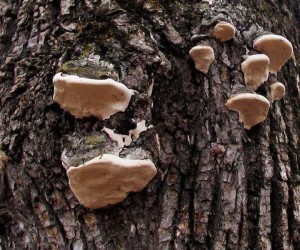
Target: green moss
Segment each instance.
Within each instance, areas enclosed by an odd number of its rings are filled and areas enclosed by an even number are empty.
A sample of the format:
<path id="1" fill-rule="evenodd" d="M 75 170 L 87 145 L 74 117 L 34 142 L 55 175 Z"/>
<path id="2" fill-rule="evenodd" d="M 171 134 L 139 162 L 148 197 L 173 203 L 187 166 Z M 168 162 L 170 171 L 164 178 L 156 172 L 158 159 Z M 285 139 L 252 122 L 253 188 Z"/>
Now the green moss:
<path id="1" fill-rule="evenodd" d="M 117 81 L 119 80 L 118 72 L 114 69 L 113 65 L 108 62 L 104 61 L 97 62 L 86 59 L 82 59 L 84 60 L 77 60 L 69 61 L 64 64 L 59 68 L 57 72 L 61 72 L 66 74 L 70 74 L 93 79 L 104 79 L 111 78 Z"/>
<path id="2" fill-rule="evenodd" d="M 105 141 L 105 136 L 103 135 L 94 135 L 86 137 L 85 141 L 83 142 L 86 144 L 95 144 L 100 143 L 104 141 Z"/>

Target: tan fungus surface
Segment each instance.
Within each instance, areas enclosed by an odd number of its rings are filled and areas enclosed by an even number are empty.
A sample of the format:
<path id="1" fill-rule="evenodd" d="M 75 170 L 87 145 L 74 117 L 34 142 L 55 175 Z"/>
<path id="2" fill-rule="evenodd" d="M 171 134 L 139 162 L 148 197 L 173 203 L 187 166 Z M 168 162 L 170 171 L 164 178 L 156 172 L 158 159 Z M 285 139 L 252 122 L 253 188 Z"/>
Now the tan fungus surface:
<path id="1" fill-rule="evenodd" d="M 266 54 L 269 57 L 270 61 L 269 70 L 272 72 L 276 72 L 280 70 L 283 65 L 287 62 L 292 55 L 293 53 L 293 49 L 292 45 L 287 39 L 283 37 L 278 35 L 271 34 L 269 35 L 264 35 L 260 37 L 255 40 L 253 45 L 254 49 Z"/>
<path id="2" fill-rule="evenodd" d="M 53 77 L 54 89 L 54 93 L 53 100 L 59 104 L 64 110 L 68 111 L 73 115 L 78 118 L 93 116 L 95 116 L 101 119 L 107 119 L 112 115 L 118 112 L 123 111 L 128 107 L 133 91 L 127 88 L 124 84 L 117 82 L 112 79 L 98 80 L 85 78 L 72 75 L 62 75 L 62 73 L 58 73 Z"/>
<path id="3" fill-rule="evenodd" d="M 199 45 L 194 47 L 189 51 L 190 58 L 191 57 L 195 63 L 195 67 L 197 70 L 206 74 L 208 71 L 212 62 L 213 62 L 215 58 L 213 49 L 209 46 L 203 46 Z"/>
<path id="4" fill-rule="evenodd" d="M 155 166 L 151 160 L 137 160 L 123 159 L 117 156 L 108 154 L 102 154 L 104 155 L 95 158 L 77 167 L 70 167 L 67 172 L 69 179 L 69 184 L 76 197 L 83 206 L 93 209 L 104 207 L 108 205 L 118 203 L 124 200 L 127 196 L 129 192 L 137 192 L 143 189 L 151 180 L 155 176 L 157 171 Z"/>
<path id="5" fill-rule="evenodd" d="M 239 121 L 243 123 L 245 129 L 249 129 L 255 125 L 265 120 L 267 116 L 270 105 L 269 101 L 263 96 L 258 94 L 246 93 L 241 93 L 243 94 L 238 94 L 232 97 L 227 101 L 226 105 L 228 109 L 235 111 L 239 113 Z"/>

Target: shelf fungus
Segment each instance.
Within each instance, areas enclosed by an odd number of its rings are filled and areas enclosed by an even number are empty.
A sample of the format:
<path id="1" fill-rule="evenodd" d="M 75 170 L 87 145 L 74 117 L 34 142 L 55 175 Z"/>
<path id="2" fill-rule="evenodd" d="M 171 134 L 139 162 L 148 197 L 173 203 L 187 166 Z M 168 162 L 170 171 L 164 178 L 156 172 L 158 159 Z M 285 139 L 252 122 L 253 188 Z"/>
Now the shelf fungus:
<path id="1" fill-rule="evenodd" d="M 195 64 L 195 68 L 199 71 L 205 73 L 205 74 L 209 72 L 208 71 L 212 62 L 213 62 L 215 58 L 213 49 L 209 46 L 203 46 L 200 45 L 193 47 L 189 52 L 190 57 L 192 58 Z"/>
<path id="2" fill-rule="evenodd" d="M 64 110 L 68 111 L 77 118 L 89 117 L 90 116 L 95 116 L 101 119 L 107 119 L 112 115 L 118 112 L 123 112 L 128 106 L 131 98 L 133 94 L 132 90 L 127 88 L 124 84 L 117 82 L 112 79 L 99 80 L 86 78 L 73 75 L 63 75 L 62 73 L 58 73 L 53 77 L 54 89 L 54 93 L 53 100 L 59 104 Z"/>
<path id="3" fill-rule="evenodd" d="M 230 23 L 221 21 L 217 24 L 216 25 L 213 30 L 213 37 L 214 37 L 222 42 L 228 41 L 234 38 L 235 34 L 236 31 L 234 26 L 231 24 Z"/>
<path id="4" fill-rule="evenodd" d="M 267 116 L 270 105 L 269 101 L 263 96 L 258 94 L 248 93 L 243 93 L 232 96 L 227 102 L 226 105 L 228 109 L 238 112 L 239 116 L 239 121 L 243 123 L 245 129 L 249 129 L 255 125 L 265 120 Z"/>
<path id="5" fill-rule="evenodd" d="M 149 159 L 143 160 L 138 160 L 124 159 L 114 155 L 104 154 L 103 155 L 95 158 L 77 167 L 70 167 L 67 171 L 70 187 L 81 204 L 86 207 L 91 209 L 95 209 L 104 207 L 118 203 L 122 201 L 127 197 L 129 192 L 137 192 L 142 190 L 152 179 L 156 175 L 157 170 L 153 162 Z"/>
<path id="6" fill-rule="evenodd" d="M 258 55 L 254 55 L 248 56 L 246 60 L 242 63 L 241 67 L 244 75 L 244 79 L 246 84 L 248 88 L 252 90 L 256 90 L 263 82 L 267 81 L 269 72 L 268 69 L 270 62 L 269 57 L 264 54 L 256 54 Z"/>
<path id="7" fill-rule="evenodd" d="M 253 46 L 256 50 L 266 54 L 269 58 L 270 60 L 269 71 L 272 72 L 276 72 L 281 69 L 281 68 L 289 59 L 292 56 L 293 52 L 293 48 L 291 43 L 285 38 L 281 36 L 272 34 L 268 34 L 270 35 L 264 35 L 260 37 L 257 38 L 254 42 Z"/>
<path id="8" fill-rule="evenodd" d="M 276 83 L 271 84 L 270 88 L 271 90 L 271 99 L 274 100 L 280 100 L 285 94 L 285 87 L 282 83 L 278 82 L 274 82 Z"/>

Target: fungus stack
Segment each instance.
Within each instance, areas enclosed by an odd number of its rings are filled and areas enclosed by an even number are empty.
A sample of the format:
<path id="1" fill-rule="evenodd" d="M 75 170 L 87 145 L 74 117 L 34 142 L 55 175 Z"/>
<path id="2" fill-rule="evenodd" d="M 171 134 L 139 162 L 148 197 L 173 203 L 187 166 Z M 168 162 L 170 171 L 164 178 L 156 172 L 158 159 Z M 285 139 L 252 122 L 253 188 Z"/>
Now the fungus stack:
<path id="1" fill-rule="evenodd" d="M 125 159 L 112 154 L 102 154 L 99 148 L 100 154 L 95 159 L 95 151 L 91 152 L 91 148 L 87 148 L 87 152 L 82 157 L 74 158 L 74 161 L 68 159 L 68 157 L 62 154 L 62 162 L 67 171 L 70 186 L 74 194 L 82 205 L 88 208 L 94 209 L 103 207 L 123 201 L 127 196 L 129 192 L 136 192 L 142 190 L 151 180 L 155 175 L 157 171 L 153 162 L 140 155 L 142 160 Z M 93 116 L 103 119 L 107 119 L 118 112 L 124 111 L 128 106 L 134 91 L 129 89 L 123 84 L 116 81 L 110 78 L 102 79 L 95 79 L 83 77 L 89 75 L 88 68 L 83 67 L 79 69 L 85 74 L 79 76 L 68 73 L 77 72 L 73 69 L 64 73 L 58 73 L 53 77 L 54 89 L 53 100 L 59 104 L 64 110 L 68 111 L 77 118 Z M 137 128 L 129 131 L 129 135 L 125 137 L 121 135 L 114 134 L 113 130 L 103 128 L 108 134 L 118 142 L 119 146 L 129 145 L 132 140 L 131 135 L 138 139 L 141 132 L 147 130 L 144 120 L 137 124 Z M 100 70 L 95 76 L 103 78 Z M 79 159 L 83 163 L 84 164 L 77 164 Z M 109 152 L 115 154 L 115 150 Z M 74 64 L 67 63 L 66 66 Z"/>

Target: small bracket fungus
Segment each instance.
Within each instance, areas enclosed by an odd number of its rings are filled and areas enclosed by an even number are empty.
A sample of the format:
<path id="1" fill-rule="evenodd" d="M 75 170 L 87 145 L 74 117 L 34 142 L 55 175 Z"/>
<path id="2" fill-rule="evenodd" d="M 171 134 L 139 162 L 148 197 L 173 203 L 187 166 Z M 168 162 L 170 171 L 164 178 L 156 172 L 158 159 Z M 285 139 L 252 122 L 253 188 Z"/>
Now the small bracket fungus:
<path id="1" fill-rule="evenodd" d="M 80 77 L 73 75 L 62 75 L 62 73 L 58 73 L 53 77 L 54 89 L 54 93 L 53 100 L 58 103 L 64 110 L 68 111 L 73 115 L 78 118 L 91 116 L 95 116 L 101 119 L 107 119 L 112 115 L 118 112 L 123 111 L 128 107 L 133 91 L 127 88 L 124 84 L 117 82 L 112 79 L 98 80 Z"/>
<path id="2" fill-rule="evenodd" d="M 222 42 L 224 42 L 233 39 L 235 35 L 235 31 L 236 32 L 235 28 L 232 24 L 225 22 L 221 21 L 214 27 L 213 32 L 213 37 L 214 37 Z"/>
<path id="3" fill-rule="evenodd" d="M 263 54 L 256 54 L 258 55 L 254 55 L 248 56 L 246 60 L 241 65 L 244 76 L 245 82 L 248 88 L 252 90 L 256 90 L 260 85 L 268 79 L 268 69 L 270 62 L 269 57 Z"/>
<path id="4" fill-rule="evenodd" d="M 70 187 L 82 205 L 88 208 L 95 209 L 118 203 L 124 200 L 127 196 L 129 192 L 137 192 L 143 189 L 151 180 L 156 175 L 157 169 L 151 160 L 138 160 L 124 159 L 114 155 L 104 154 L 103 155 L 95 158 L 77 167 L 72 167 L 68 169 L 67 173 L 69 180 Z"/>
<path id="5" fill-rule="evenodd" d="M 244 123 L 244 127 L 245 129 L 249 129 L 255 125 L 265 120 L 267 116 L 267 115 L 270 105 L 269 101 L 263 96 L 258 94 L 246 93 L 241 93 L 243 94 L 238 94 L 232 97 L 227 101 L 226 105 L 228 109 L 235 111 L 239 113 L 239 121 Z"/>
<path id="6" fill-rule="evenodd" d="M 203 46 L 199 45 L 194 47 L 189 51 L 190 58 L 191 57 L 195 63 L 195 68 L 199 71 L 205 73 L 205 74 L 208 73 L 209 68 L 211 64 L 214 60 L 215 58 L 213 49 L 209 46 Z"/>
<path id="7" fill-rule="evenodd" d="M 292 44 L 285 38 L 281 36 L 272 34 L 268 34 L 270 35 L 264 35 L 260 37 L 255 40 L 253 45 L 254 49 L 266 54 L 269 57 L 270 61 L 269 70 L 272 72 L 276 72 L 281 69 L 281 68 L 289 59 L 292 56 L 293 50 Z"/>
<path id="8" fill-rule="evenodd" d="M 285 86 L 283 84 L 279 82 L 274 82 L 276 83 L 271 84 L 270 89 L 271 87 L 271 99 L 274 100 L 280 100 L 285 94 Z"/>

